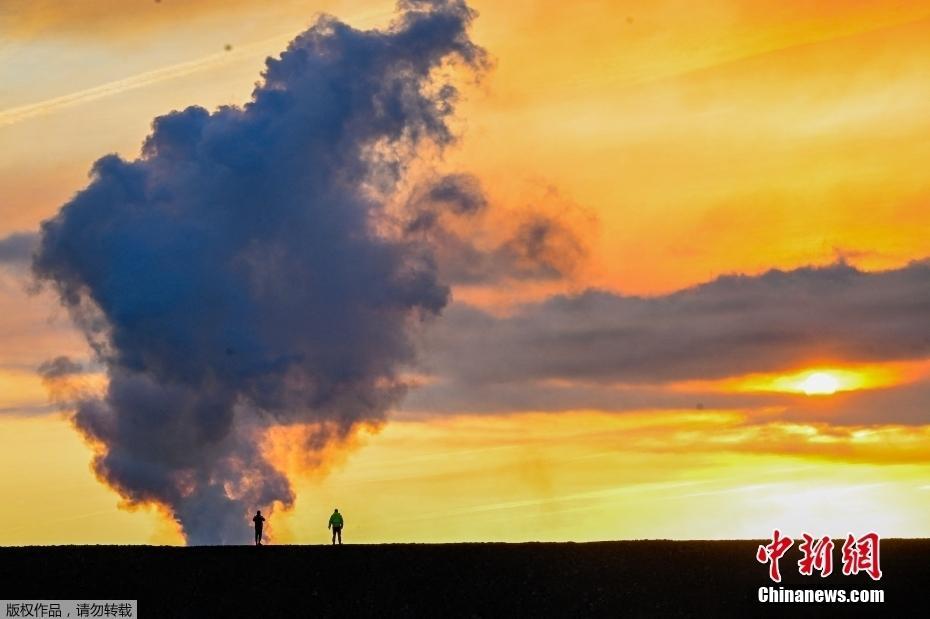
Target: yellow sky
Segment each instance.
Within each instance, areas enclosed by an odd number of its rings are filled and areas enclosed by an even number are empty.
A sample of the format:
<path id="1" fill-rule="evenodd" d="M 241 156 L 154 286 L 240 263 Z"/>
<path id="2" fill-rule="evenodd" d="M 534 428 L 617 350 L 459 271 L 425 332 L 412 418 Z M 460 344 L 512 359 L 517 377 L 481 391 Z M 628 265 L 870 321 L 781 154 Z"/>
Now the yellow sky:
<path id="1" fill-rule="evenodd" d="M 326 543 L 325 523 L 334 506 L 347 516 L 346 539 L 356 542 L 434 542 L 495 539 L 504 541 L 762 537 L 773 528 L 843 536 L 848 530 L 876 530 L 887 536 L 926 536 L 926 511 L 930 506 L 930 462 L 918 444 L 904 458 L 895 458 L 909 440 L 906 432 L 892 431 L 872 442 L 853 431 L 845 436 L 827 437 L 825 429 L 808 426 L 773 426 L 745 437 L 731 414 L 709 412 L 649 413 L 621 416 L 579 410 L 559 415 L 528 413 L 506 417 L 456 416 L 439 421 L 395 420 L 375 434 L 362 433 L 348 453 L 336 454 L 325 471 L 301 469 L 298 459 L 279 458 L 276 462 L 291 474 L 299 498 L 293 511 L 273 513 L 268 528 L 278 542 Z M 17 518 L 0 536 L 1 544 L 114 543 L 182 543 L 181 535 L 153 510 L 122 511 L 115 508 L 115 495 L 94 480 L 87 463 L 88 450 L 59 417 L 5 420 L 4 435 L 15 434 L 2 451 L 0 488 Z"/>
<path id="2" fill-rule="evenodd" d="M 930 4 L 836 0 L 815 3 L 760 1 L 663 2 L 479 0 L 473 37 L 493 54 L 494 67 L 482 82 L 468 86 L 456 126 L 463 136 L 441 166 L 479 176 L 501 220 L 532 206 L 563 217 L 584 239 L 589 256 L 566 281 L 457 289 L 455 298 L 499 309 L 527 299 L 592 287 L 641 295 L 673 291 L 729 273 L 827 264 L 841 257 L 867 270 L 895 268 L 930 255 L 930 181 L 925 166 L 930 157 Z M 930 473 L 928 426 L 844 426 L 779 420 L 750 411 L 522 412 L 511 415 L 400 416 L 373 435 L 363 434 L 321 473 L 287 461 L 299 498 L 293 511 L 271 517 L 276 539 L 301 543 L 325 542 L 325 519 L 335 504 L 346 514 L 350 541 L 575 540 L 644 537 L 762 537 L 774 527 L 838 535 L 872 528 L 894 536 L 929 535 Z M 309 0 L 176 3 L 98 1 L 50 3 L 0 2 L 0 236 L 35 228 L 85 183 L 90 163 L 108 151 L 135 157 L 155 115 L 195 103 L 206 107 L 246 101 L 267 54 L 276 53 L 322 9 L 364 28 L 387 23 L 393 3 Z M 32 369 L 49 357 L 89 354 L 49 294 L 27 294 L 21 275 L 0 272 L 0 490 L 18 522 L 0 533 L 0 543 L 180 543 L 179 533 L 155 511 L 117 509 L 118 496 L 95 480 L 89 468 L 91 452 L 62 416 L 48 412 L 48 394 Z M 830 369 L 853 390 L 924 380 L 922 362 L 852 364 L 840 359 Z M 797 386 L 814 366 L 780 376 L 747 376 L 673 389 L 805 391 Z"/>

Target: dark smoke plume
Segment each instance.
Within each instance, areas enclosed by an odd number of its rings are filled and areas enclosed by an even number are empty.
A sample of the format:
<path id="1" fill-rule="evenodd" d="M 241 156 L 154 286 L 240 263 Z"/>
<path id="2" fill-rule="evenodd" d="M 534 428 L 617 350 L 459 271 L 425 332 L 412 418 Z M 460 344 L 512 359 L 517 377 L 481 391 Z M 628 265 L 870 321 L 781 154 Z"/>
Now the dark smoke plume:
<path id="1" fill-rule="evenodd" d="M 100 449 L 93 466 L 98 474 L 131 504 L 155 502 L 171 510 L 190 544 L 236 543 L 248 537 L 246 513 L 294 501 L 289 481 L 264 458 L 259 444 L 263 431 L 276 425 L 323 423 L 343 436 L 359 423 L 377 423 L 404 393 L 399 371 L 414 358 L 412 331 L 421 319 L 441 312 L 450 293 L 438 277 L 429 245 L 405 235 L 387 235 L 377 226 L 399 181 L 426 145 L 442 147 L 454 139 L 447 124 L 456 99 L 456 88 L 437 77 L 450 62 L 475 71 L 486 66 L 484 52 L 471 42 L 466 31 L 474 15 L 463 0 L 402 0 L 397 17 L 387 30 L 359 31 L 331 17 L 322 17 L 277 57 L 269 60 L 249 104 L 210 111 L 195 106 L 156 118 L 139 158 L 131 162 L 110 154 L 94 163 L 90 184 L 44 224 L 33 268 L 38 279 L 52 284 L 106 368 L 110 382 L 104 395 L 77 401 L 74 423 Z"/>
<path id="2" fill-rule="evenodd" d="M 17 232 L 4 237 L 0 238 L 0 267 L 9 267 L 18 268 L 29 265 L 37 240 L 37 234 L 30 232 Z"/>
<path id="3" fill-rule="evenodd" d="M 500 232 L 500 224 L 483 221 L 482 217 L 489 209 L 489 203 L 477 178 L 467 174 L 451 174 L 414 188 L 406 203 L 404 234 L 421 239 L 434 248 L 435 257 L 445 280 L 454 284 L 485 284 L 506 281 L 562 279 L 571 274 L 586 255 L 587 250 L 577 232 L 558 219 L 538 209 L 510 215 L 512 230 Z M 487 234 L 492 227 L 495 233 Z"/>

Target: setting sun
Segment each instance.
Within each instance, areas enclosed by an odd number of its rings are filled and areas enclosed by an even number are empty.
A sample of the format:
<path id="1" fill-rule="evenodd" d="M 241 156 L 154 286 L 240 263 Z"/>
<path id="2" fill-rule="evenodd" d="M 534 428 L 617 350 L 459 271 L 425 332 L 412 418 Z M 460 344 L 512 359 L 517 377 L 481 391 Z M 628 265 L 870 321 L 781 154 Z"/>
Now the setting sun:
<path id="1" fill-rule="evenodd" d="M 801 388 L 806 395 L 832 395 L 839 389 L 839 380 L 834 376 L 825 372 L 814 372 L 807 377 L 801 384 Z"/>
<path id="2" fill-rule="evenodd" d="M 924 380 L 930 376 L 930 363 L 906 361 L 902 362 L 886 362 L 882 364 L 829 364 L 808 366 L 793 371 L 774 373 L 755 373 L 723 379 L 679 381 L 667 384 L 669 389 L 679 392 L 707 392 L 726 393 L 747 392 L 794 393 L 810 395 L 830 395 L 837 392 L 869 390 L 905 385 Z"/>

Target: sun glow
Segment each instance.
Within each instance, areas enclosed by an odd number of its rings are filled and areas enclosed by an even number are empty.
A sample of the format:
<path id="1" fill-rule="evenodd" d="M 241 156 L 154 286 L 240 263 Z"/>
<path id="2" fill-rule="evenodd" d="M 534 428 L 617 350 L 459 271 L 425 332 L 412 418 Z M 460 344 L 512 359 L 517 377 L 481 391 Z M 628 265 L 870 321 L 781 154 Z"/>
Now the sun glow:
<path id="1" fill-rule="evenodd" d="M 825 372 L 813 372 L 806 377 L 800 384 L 801 388 L 806 395 L 833 395 L 840 387 L 839 380 L 832 374 Z"/>
<path id="2" fill-rule="evenodd" d="M 815 365 L 783 373 L 759 373 L 714 380 L 677 381 L 666 386 L 677 392 L 702 391 L 725 392 L 776 392 L 812 395 L 829 395 L 834 393 L 859 390 L 884 388 L 912 383 L 930 378 L 930 361 L 887 362 L 879 364 L 837 364 Z"/>

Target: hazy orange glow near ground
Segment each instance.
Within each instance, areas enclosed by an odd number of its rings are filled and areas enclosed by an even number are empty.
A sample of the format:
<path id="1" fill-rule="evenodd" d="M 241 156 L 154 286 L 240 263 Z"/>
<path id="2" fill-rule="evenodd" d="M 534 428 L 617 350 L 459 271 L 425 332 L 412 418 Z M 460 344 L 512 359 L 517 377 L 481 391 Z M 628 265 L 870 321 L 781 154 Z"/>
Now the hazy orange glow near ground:
<path id="1" fill-rule="evenodd" d="M 566 280 L 547 284 L 456 289 L 454 298 L 505 313 L 518 302 L 594 287 L 635 294 L 659 294 L 704 282 L 721 274 L 828 264 L 840 259 L 866 270 L 895 268 L 930 255 L 930 114 L 930 3 L 920 2 L 730 0 L 649 2 L 519 0 L 512 2 L 475 1 L 474 38 L 494 55 L 495 67 L 482 82 L 468 86 L 456 126 L 463 139 L 447 154 L 443 167 L 468 170 L 480 177 L 500 216 L 532 206 L 558 214 L 583 235 L 590 255 Z M 293 511 L 275 513 L 268 524 L 276 542 L 326 542 L 326 518 L 335 505 L 347 516 L 346 541 L 577 540 L 653 537 L 689 538 L 764 537 L 774 528 L 834 535 L 875 529 L 885 536 L 930 536 L 930 425 L 850 424 L 781 416 L 770 407 L 718 410 L 702 407 L 686 410 L 580 411 L 423 415 L 400 411 L 381 428 L 360 431 L 351 444 L 332 449 L 322 464 L 290 449 L 286 431 L 268 437 L 269 456 L 292 477 L 299 497 Z M 35 228 L 83 185 L 91 162 L 106 152 L 135 156 L 154 116 L 192 103 L 210 107 L 246 101 L 263 63 L 323 9 L 361 28 L 384 25 L 393 2 L 333 0 L 155 2 L 106 0 L 60 3 L 0 0 L 0 236 Z M 63 543 L 182 543 L 174 524 L 155 510 L 122 511 L 115 493 L 99 483 L 88 469 L 91 453 L 60 412 L 53 412 L 34 367 L 57 354 L 88 357 L 87 348 L 48 294 L 27 295 L 21 273 L 0 270 L 0 494 L 12 523 L 0 532 L 0 544 Z M 859 392 L 900 388 L 930 379 L 930 359 L 876 363 L 812 360 L 810 365 L 779 373 L 657 384 L 667 392 L 775 393 L 837 411 Z"/>

